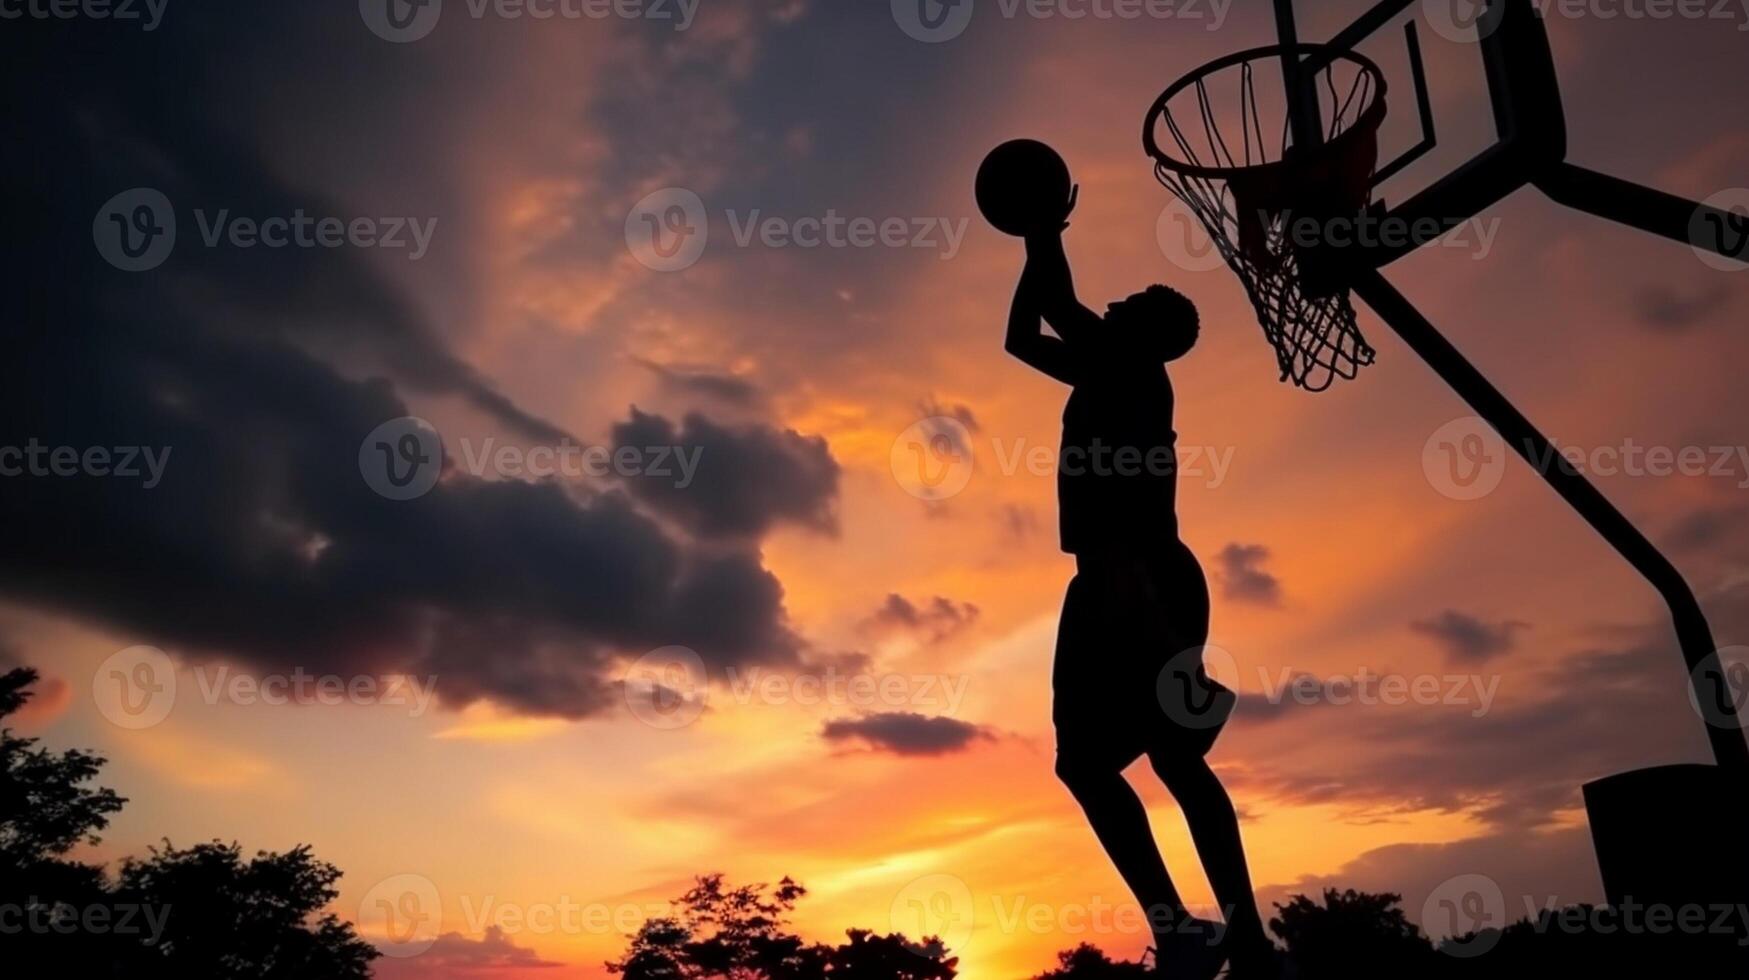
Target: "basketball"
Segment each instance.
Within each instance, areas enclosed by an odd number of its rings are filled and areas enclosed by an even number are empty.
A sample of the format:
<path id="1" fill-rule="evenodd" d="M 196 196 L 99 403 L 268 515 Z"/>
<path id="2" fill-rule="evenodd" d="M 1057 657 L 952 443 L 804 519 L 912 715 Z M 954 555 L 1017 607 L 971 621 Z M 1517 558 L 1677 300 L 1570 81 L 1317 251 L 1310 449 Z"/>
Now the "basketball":
<path id="1" fill-rule="evenodd" d="M 975 194 L 979 209 L 990 224 L 1006 234 L 1020 237 L 1061 222 L 1072 188 L 1069 169 L 1059 154 L 1045 143 L 1029 139 L 1016 139 L 1002 144 L 989 153 L 977 171 Z"/>

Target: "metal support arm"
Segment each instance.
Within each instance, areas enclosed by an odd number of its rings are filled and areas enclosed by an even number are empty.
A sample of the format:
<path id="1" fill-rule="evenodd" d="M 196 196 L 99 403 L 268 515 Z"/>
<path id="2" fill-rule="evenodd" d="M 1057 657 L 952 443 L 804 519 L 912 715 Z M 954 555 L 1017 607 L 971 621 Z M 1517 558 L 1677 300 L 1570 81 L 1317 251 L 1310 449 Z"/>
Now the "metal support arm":
<path id="1" fill-rule="evenodd" d="M 1658 590 L 1669 607 L 1695 695 L 1720 709 L 1722 715 L 1706 728 L 1717 763 L 1735 779 L 1749 780 L 1749 746 L 1740 727 L 1716 723 L 1736 720 L 1708 621 L 1694 593 L 1676 567 L 1602 493 L 1561 455 L 1541 432 L 1401 294 L 1376 270 L 1357 275 L 1353 290 L 1490 425 L 1545 478 L 1549 485 Z"/>

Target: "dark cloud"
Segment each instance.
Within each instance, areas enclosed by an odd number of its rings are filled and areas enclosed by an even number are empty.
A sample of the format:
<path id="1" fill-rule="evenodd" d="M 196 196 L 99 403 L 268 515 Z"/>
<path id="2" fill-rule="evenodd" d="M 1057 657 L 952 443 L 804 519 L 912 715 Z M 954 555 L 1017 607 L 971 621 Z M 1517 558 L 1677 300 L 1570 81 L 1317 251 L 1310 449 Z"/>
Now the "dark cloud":
<path id="1" fill-rule="evenodd" d="M 872 749 L 902 756 L 940 756 L 965 750 L 978 740 L 992 738 L 991 734 L 982 727 L 943 716 L 929 716 L 906 712 L 889 712 L 868 715 L 860 718 L 829 721 L 822 730 L 822 737 L 831 742 L 859 742 Z"/>
<path id="2" fill-rule="evenodd" d="M 518 946 L 506 936 L 500 926 L 488 926 L 480 940 L 473 940 L 457 932 L 444 932 L 414 960 L 398 960 L 391 956 L 378 961 L 373 967 L 377 975 L 384 978 L 445 976 L 451 971 L 462 972 L 559 968 L 567 964 L 542 959 L 534 950 Z"/>
<path id="3" fill-rule="evenodd" d="M 752 407 L 761 401 L 759 389 L 744 378 L 712 370 L 706 367 L 661 364 L 642 358 L 633 358 L 634 362 L 651 372 L 660 380 L 665 390 L 678 394 L 703 396 L 735 407 Z"/>
<path id="4" fill-rule="evenodd" d="M 1490 622 L 1457 610 L 1447 610 L 1432 618 L 1410 623 L 1412 631 L 1434 640 L 1451 660 L 1463 663 L 1479 664 L 1512 650 L 1518 633 L 1529 628 L 1527 623 L 1515 621 Z"/>
<path id="5" fill-rule="evenodd" d="M 1276 605 L 1281 599 L 1281 585 L 1277 578 L 1262 567 L 1270 555 L 1269 549 L 1261 545 L 1232 543 L 1217 554 L 1217 576 L 1222 586 L 1224 596 L 1229 599 L 1263 605 Z"/>
<path id="6" fill-rule="evenodd" d="M 1689 512 L 1668 529 L 1665 539 L 1671 548 L 1687 551 L 1695 551 L 1711 549 L 1727 541 L 1733 533 L 1742 530 L 1745 516 L 1749 512 L 1742 508 L 1705 508 Z"/>
<path id="7" fill-rule="evenodd" d="M 1289 714 L 1290 733 L 1273 726 L 1258 734 L 1267 748 L 1235 779 L 1254 791 L 1299 804 L 1336 805 L 1387 817 L 1420 810 L 1471 813 L 1486 824 L 1527 830 L 1550 826 L 1560 812 L 1580 806 L 1579 789 L 1585 781 L 1632 768 L 1709 759 L 1703 722 L 1689 700 L 1682 660 L 1669 637 L 1668 623 L 1631 630 L 1630 642 L 1618 648 L 1580 651 L 1544 668 L 1475 676 L 1482 682 L 1499 685 L 1486 711 L 1470 687 L 1453 697 L 1444 682 L 1440 703 L 1385 707 L 1351 704 Z M 1241 718 L 1225 738 L 1246 738 Z"/>
<path id="8" fill-rule="evenodd" d="M 531 438 L 558 439 L 564 432 L 505 399 L 454 354 L 399 290 L 357 249 L 204 248 L 191 209 L 204 205 L 256 216 L 326 211 L 333 198 L 277 179 L 287 168 L 240 139 L 220 83 L 201 84 L 221 48 L 206 32 L 167 23 L 151 44 L 101 31 L 35 31 L 45 44 L 4 68 L 16 96 L 27 78 L 58 98 L 9 98 L 32 141 L 0 144 L 7 179 L 0 188 L 10 227 L 0 253 L 14 281 L 3 297 L 13 333 L 0 392 L 0 445 L 168 448 L 163 483 L 148 491 L 136 479 L 10 479 L 0 507 L 9 538 L 0 558 L 0 598 L 60 612 L 192 658 L 224 658 L 267 669 L 433 674 L 445 704 L 488 698 L 525 712 L 581 718 L 609 704 L 620 659 L 668 644 L 692 646 L 710 666 L 794 663 L 800 643 L 787 625 L 780 586 L 748 539 L 702 546 L 671 533 L 623 490 L 473 479 L 452 468 L 427 496 L 400 503 L 373 494 L 358 472 L 359 445 L 380 423 L 409 414 L 403 390 L 464 403 L 493 423 Z M 179 205 L 179 242 L 168 263 L 147 273 L 120 273 L 92 247 L 92 218 L 114 192 L 154 185 Z M 741 450 L 774 444 L 819 464 L 825 447 L 794 436 L 724 434 L 700 416 L 687 431 L 732 466 L 747 462 Z M 351 18 L 345 34 L 380 62 L 384 48 Z M 264 11 L 247 14 L 246 38 L 269 34 Z M 76 68 L 111 58 L 118 74 Z M 810 517 L 830 497 L 815 486 Z M 332 213 L 383 213 L 369 204 Z"/>
<path id="9" fill-rule="evenodd" d="M 1016 504 L 1003 504 L 996 512 L 997 519 L 1006 535 L 1012 540 L 1021 541 L 1028 539 L 1041 528 L 1038 515 L 1032 509 Z"/>
<path id="10" fill-rule="evenodd" d="M 970 407 L 959 403 L 942 403 L 932 398 L 919 405 L 919 411 L 924 418 L 949 418 L 958 422 L 971 432 L 978 432 L 980 427 L 974 412 Z"/>
<path id="11" fill-rule="evenodd" d="M 1634 295 L 1635 311 L 1642 325 L 1653 331 L 1671 333 L 1683 331 L 1705 320 L 1727 304 L 1732 294 L 1726 286 L 1712 283 L 1691 294 L 1684 294 L 1668 284 L 1655 284 L 1643 288 Z"/>
<path id="12" fill-rule="evenodd" d="M 222 62 L 256 58 L 255 71 L 275 60 L 296 58 L 296 48 L 257 44 L 246 54 L 231 44 L 213 43 L 224 20 L 239 18 L 227 38 L 272 39 L 274 13 L 211 12 L 214 23 L 167 17 L 148 48 L 115 32 L 91 35 L 65 53 L 49 42 L 14 67 L 57 92 L 55 100 L 24 100 L 33 143 L 6 156 L 7 173 L 31 222 L 44 222 L 48 238 L 30 243 L 66 267 L 38 285 L 46 290 L 73 285 L 68 275 L 98 260 L 91 241 L 91 219 L 111 194 L 144 185 L 166 194 L 179 222 L 177 246 L 165 265 L 141 276 L 210 312 L 230 333 L 275 340 L 344 360 L 355 369 L 385 374 L 416 394 L 457 397 L 516 433 L 555 443 L 566 435 L 560 427 L 519 407 L 452 351 L 413 297 L 384 274 L 382 261 L 363 248 L 205 247 L 198 209 L 210 223 L 222 212 L 229 217 L 355 216 L 416 218 L 436 222 L 434 240 L 460 235 L 446 201 L 428 201 L 419 213 L 386 209 L 381 202 L 343 201 L 339 193 L 289 180 L 288 171 L 225 106 L 225 99 L 196 96 L 205 72 L 230 74 Z M 87 58 L 105 71 L 78 70 L 72 65 Z M 138 315 L 165 315 L 163 309 L 136 308 Z M 286 32 L 309 32 L 309 24 L 286 25 Z M 177 68 L 152 72 L 162 57 Z M 369 58 L 353 65 L 370 74 Z"/>
<path id="13" fill-rule="evenodd" d="M 700 536 L 737 538 L 761 535 L 777 523 L 790 523 L 824 533 L 836 533 L 836 501 L 840 470 L 824 439 L 759 425 L 726 428 L 697 413 L 689 413 L 678 428 L 669 419 L 632 409 L 630 420 L 614 425 L 612 438 L 616 448 L 675 447 L 697 459 L 696 475 L 689 485 L 674 477 L 643 474 L 624 480 L 632 495 Z"/>
<path id="14" fill-rule="evenodd" d="M 946 597 L 936 596 L 919 605 L 894 592 L 889 595 L 877 610 L 861 624 L 864 631 L 876 635 L 902 634 L 911 636 L 928 645 L 939 644 L 973 624 L 981 614 L 979 608 L 972 603 L 955 601 Z"/>
<path id="15" fill-rule="evenodd" d="M 692 645 L 711 663 L 786 662 L 799 645 L 784 623 L 781 587 L 750 550 L 699 550 L 671 537 L 619 492 L 593 494 L 548 484 L 480 481 L 453 471 L 422 499 L 396 503 L 371 492 L 357 469 L 358 444 L 380 422 L 407 414 L 386 383 L 345 381 L 319 362 L 272 342 L 238 342 L 205 334 L 191 321 L 171 331 L 104 320 L 116 329 L 108 345 L 95 347 L 71 330 L 33 345 L 30 379 L 0 391 L 0 407 L 13 425 L 50 445 L 171 447 L 164 480 L 155 490 L 117 479 L 27 480 L 12 486 L 0 509 L 14 533 L 0 562 L 0 591 L 13 599 L 70 611 L 148 640 L 272 664 L 437 674 L 440 694 L 451 704 L 488 696 L 525 710 L 576 716 L 599 709 L 608 695 L 605 674 L 614 656 L 672 644 Z"/>
<path id="16" fill-rule="evenodd" d="M 1295 709 L 1306 709 L 1319 706 L 1323 703 L 1315 700 L 1304 703 L 1294 693 L 1300 686 L 1309 685 L 1315 688 L 1321 688 L 1324 682 L 1309 673 L 1299 672 L 1276 689 L 1257 693 L 1237 692 L 1237 700 L 1233 714 L 1236 724 L 1269 724 L 1295 717 Z"/>

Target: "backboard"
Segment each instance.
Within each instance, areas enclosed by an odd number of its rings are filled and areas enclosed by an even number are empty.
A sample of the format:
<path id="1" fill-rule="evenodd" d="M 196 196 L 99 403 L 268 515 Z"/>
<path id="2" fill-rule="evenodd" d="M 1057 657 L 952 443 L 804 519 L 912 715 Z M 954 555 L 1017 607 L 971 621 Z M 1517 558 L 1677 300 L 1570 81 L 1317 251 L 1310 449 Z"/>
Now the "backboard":
<path id="1" fill-rule="evenodd" d="M 1282 75 L 1292 140 L 1301 147 L 1317 141 L 1325 131 L 1317 90 L 1322 70 L 1344 52 L 1360 53 L 1381 66 L 1392 93 L 1390 120 L 1381 135 L 1380 157 L 1373 181 L 1381 212 L 1409 231 L 1409 239 L 1380 251 L 1369 264 L 1380 267 L 1428 242 L 1412 229 L 1446 229 L 1476 216 L 1565 158 L 1566 138 L 1560 90 L 1544 24 L 1534 0 L 1273 0 L 1279 41 L 1284 47 L 1308 45 L 1324 49 L 1320 54 L 1283 59 Z M 1454 100 L 1476 102 L 1470 117 L 1482 117 L 1489 131 L 1463 141 L 1468 151 L 1456 160 L 1441 150 L 1441 127 L 1430 77 L 1459 79 Z M 1429 72 L 1430 55 L 1441 57 L 1441 72 Z M 1393 197 L 1399 183 L 1410 190 Z"/>

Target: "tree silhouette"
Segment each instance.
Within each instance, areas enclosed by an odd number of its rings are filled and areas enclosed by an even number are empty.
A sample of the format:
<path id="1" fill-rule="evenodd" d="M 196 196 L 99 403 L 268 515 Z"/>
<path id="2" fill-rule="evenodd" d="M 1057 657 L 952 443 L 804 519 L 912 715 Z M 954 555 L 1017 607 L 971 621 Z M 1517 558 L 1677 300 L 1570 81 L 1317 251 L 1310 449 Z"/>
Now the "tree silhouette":
<path id="1" fill-rule="evenodd" d="M 945 946 L 938 940 L 930 940 L 921 944 L 910 942 L 901 934 L 878 935 L 866 930 L 852 929 L 847 932 L 849 941 L 829 950 L 827 958 L 828 975 L 841 980 L 953 980 L 957 972 L 957 960 L 946 956 Z"/>
<path id="2" fill-rule="evenodd" d="M 1114 961 L 1101 950 L 1090 944 L 1084 943 L 1072 949 L 1058 953 L 1059 968 L 1039 975 L 1037 980 L 1145 980 L 1153 975 L 1153 971 L 1140 962 Z"/>
<path id="3" fill-rule="evenodd" d="M 11 912 L 3 955 L 14 975 L 39 976 L 162 978 L 217 980 L 366 980 L 377 951 L 325 908 L 333 901 L 340 872 L 301 846 L 282 854 L 260 853 L 246 863 L 237 844 L 207 843 L 181 851 L 167 842 L 144 859 L 126 859 L 113 882 L 102 868 L 65 858 L 77 844 L 93 844 L 126 801 L 107 788 L 88 787 L 107 760 L 81 750 L 53 753 L 0 727 L 0 906 Z M 0 676 L 0 720 L 12 716 L 29 700 L 38 673 L 25 667 Z"/>
<path id="4" fill-rule="evenodd" d="M 1400 906 L 1401 896 L 1393 894 L 1372 894 L 1326 889 L 1321 905 L 1302 895 L 1276 907 L 1278 915 L 1270 920 L 1270 928 L 1285 944 L 1304 977 L 1344 977 L 1359 980 L 1432 976 L 1444 963 L 1427 937 L 1409 921 Z"/>
<path id="5" fill-rule="evenodd" d="M 107 788 L 86 788 L 107 760 L 76 749 L 57 754 L 37 747 L 39 740 L 16 737 L 10 728 L 0 729 L 0 859 L 8 869 L 26 869 L 37 863 L 59 858 L 80 843 L 97 843 L 110 815 L 120 810 L 126 801 Z M 35 669 L 19 668 L 0 676 L 0 720 L 11 716 L 23 707 L 33 694 L 29 689 L 39 678 Z"/>
<path id="6" fill-rule="evenodd" d="M 1537 980 L 1570 976 L 1679 976 L 1704 980 L 1749 977 L 1743 921 L 1726 922 L 1724 915 L 1745 906 L 1717 908 L 1706 929 L 1674 930 L 1627 926 L 1614 911 L 1581 905 L 1548 910 L 1499 930 L 1453 937 L 1436 946 L 1405 915 L 1398 895 L 1326 890 L 1318 902 L 1300 895 L 1278 909 L 1269 926 L 1282 941 L 1299 980 Z M 1096 947 L 1084 944 L 1058 954 L 1059 968 L 1039 975 L 1035 980 L 1137 980 L 1153 974 L 1144 963 L 1114 961 Z"/>
<path id="7" fill-rule="evenodd" d="M 338 868 L 315 859 L 306 845 L 281 853 L 260 852 L 246 862 L 237 843 L 209 842 L 178 850 L 167 841 L 146 859 L 126 859 L 113 892 L 117 901 L 171 910 L 158 948 L 165 977 L 365 978 L 379 952 L 354 934 L 353 927 L 325 909 L 338 896 L 333 884 L 342 876 Z"/>
<path id="8" fill-rule="evenodd" d="M 783 980 L 954 980 L 958 963 L 935 937 L 914 943 L 901 934 L 878 935 L 866 930 L 849 930 L 847 943 L 836 946 L 810 944 L 787 931 L 789 916 L 806 889 L 786 876 L 774 889 L 764 884 L 729 887 L 720 873 L 698 877 L 695 886 L 677 900 L 676 914 L 647 920 L 633 937 L 625 956 L 606 964 L 609 970 L 631 980 Z"/>

